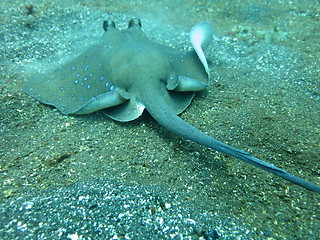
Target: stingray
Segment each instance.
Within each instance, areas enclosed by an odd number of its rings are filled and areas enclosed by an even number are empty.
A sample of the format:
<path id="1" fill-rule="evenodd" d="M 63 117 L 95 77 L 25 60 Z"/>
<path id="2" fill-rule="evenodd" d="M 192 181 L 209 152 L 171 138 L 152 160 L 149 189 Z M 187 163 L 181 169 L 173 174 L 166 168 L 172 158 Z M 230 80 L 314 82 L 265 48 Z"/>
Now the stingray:
<path id="1" fill-rule="evenodd" d="M 26 82 L 23 87 L 23 91 L 44 104 L 53 105 L 65 114 L 86 114 L 101 110 L 112 119 L 123 122 L 134 120 L 140 116 L 145 108 L 159 124 L 181 137 L 244 161 L 312 191 L 320 193 L 320 187 L 293 175 L 278 167 L 256 158 L 251 154 L 223 143 L 205 134 L 180 118 L 178 114 L 185 110 L 193 98 L 196 91 L 204 90 L 208 86 L 210 77 L 208 64 L 203 51 L 211 41 L 213 35 L 212 26 L 209 22 L 201 22 L 192 27 L 190 34 L 190 38 L 193 50 L 185 53 L 152 41 L 148 39 L 141 29 L 141 21 L 136 18 L 130 20 L 127 29 L 118 30 L 113 21 L 104 21 L 103 26 L 105 32 L 100 41 L 69 62 L 51 72 L 39 76 Z"/>

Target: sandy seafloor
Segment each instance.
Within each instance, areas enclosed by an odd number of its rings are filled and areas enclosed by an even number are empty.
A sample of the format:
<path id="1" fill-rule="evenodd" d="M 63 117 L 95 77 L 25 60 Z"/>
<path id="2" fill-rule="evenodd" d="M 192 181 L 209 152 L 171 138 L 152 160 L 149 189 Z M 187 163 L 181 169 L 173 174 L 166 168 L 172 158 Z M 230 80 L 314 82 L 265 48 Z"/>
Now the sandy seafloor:
<path id="1" fill-rule="evenodd" d="M 124 28 L 131 17 L 141 18 L 143 31 L 153 40 L 183 51 L 189 50 L 188 31 L 196 23 L 203 20 L 210 21 L 214 27 L 214 37 L 206 52 L 211 71 L 211 85 L 197 96 L 181 117 L 204 132 L 228 144 L 251 152 L 256 156 L 316 184 L 320 185 L 319 116 L 320 2 L 315 0 L 291 1 L 232 1 L 228 0 L 206 1 L 94 1 L 14 1 L 5 0 L 0 7 L 0 135 L 0 177 L 1 181 L 0 202 L 0 239 L 217 239 L 278 239 L 320 239 L 319 201 L 318 195 L 238 160 L 176 137 L 164 129 L 146 113 L 137 120 L 126 123 L 118 123 L 107 118 L 100 112 L 79 117 L 64 115 L 54 108 L 41 104 L 21 91 L 21 86 L 25 81 L 62 64 L 83 51 L 85 47 L 98 41 L 103 33 L 102 20 L 113 19 L 119 28 Z"/>

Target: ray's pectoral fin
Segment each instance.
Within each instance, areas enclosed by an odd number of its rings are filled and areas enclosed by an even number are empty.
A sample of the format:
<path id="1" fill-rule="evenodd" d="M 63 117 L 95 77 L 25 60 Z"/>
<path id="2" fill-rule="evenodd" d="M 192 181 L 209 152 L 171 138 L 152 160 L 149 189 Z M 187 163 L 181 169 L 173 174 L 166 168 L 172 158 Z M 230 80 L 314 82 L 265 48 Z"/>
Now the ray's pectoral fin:
<path id="1" fill-rule="evenodd" d="M 57 107 L 63 114 L 87 114 L 107 107 L 111 107 L 119 104 L 127 100 L 128 96 L 116 89 L 114 79 L 109 78 L 108 74 L 111 70 L 104 60 L 110 56 L 109 52 L 103 51 L 103 47 L 99 43 L 91 47 L 74 59 L 62 66 L 48 73 L 43 74 L 32 79 L 26 82 L 23 87 L 23 91 L 43 103 Z"/>
<path id="2" fill-rule="evenodd" d="M 165 90 L 162 94 L 163 97 L 168 106 L 177 114 L 183 112 L 190 104 L 192 100 L 195 95 L 195 91 L 200 91 L 205 89 L 208 85 L 208 76 L 195 51 L 193 51 L 183 55 L 175 53 L 168 53 L 171 61 L 171 65 L 173 69 L 166 82 L 166 85 L 164 86 Z"/>
<path id="3" fill-rule="evenodd" d="M 190 33 L 190 37 L 194 50 L 186 54 L 178 53 L 169 48 L 165 48 L 164 51 L 166 51 L 174 71 L 169 77 L 166 85 L 167 93 L 161 93 L 165 101 L 176 114 L 178 114 L 185 110 L 190 103 L 194 96 L 194 92 L 203 90 L 208 87 L 210 75 L 207 62 L 202 48 L 206 48 L 208 43 L 212 37 L 212 25 L 208 22 L 201 22 L 193 27 Z"/>
<path id="4" fill-rule="evenodd" d="M 184 55 L 176 56 L 174 63 L 173 61 L 174 73 L 169 78 L 167 82 L 166 89 L 180 92 L 193 91 L 200 91 L 205 89 L 208 85 L 209 77 L 199 59 L 197 54 L 193 51 L 188 53 Z"/>
<path id="5" fill-rule="evenodd" d="M 211 23 L 207 22 L 201 22 L 192 27 L 190 34 L 190 40 L 195 51 L 190 52 L 185 55 L 174 55 L 170 60 L 174 62 L 175 70 L 180 74 L 176 77 L 171 77 L 167 84 L 167 89 L 177 91 L 199 91 L 203 90 L 208 86 L 210 78 L 210 74 L 208 64 L 205 56 L 203 51 L 208 45 L 211 39 L 213 34 L 212 27 Z"/>

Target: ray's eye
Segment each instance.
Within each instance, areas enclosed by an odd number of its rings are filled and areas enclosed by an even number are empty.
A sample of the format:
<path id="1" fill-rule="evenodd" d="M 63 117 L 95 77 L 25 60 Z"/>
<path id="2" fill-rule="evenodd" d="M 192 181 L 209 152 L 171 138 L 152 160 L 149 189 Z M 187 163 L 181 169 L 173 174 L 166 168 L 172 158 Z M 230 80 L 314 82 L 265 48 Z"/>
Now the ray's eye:
<path id="1" fill-rule="evenodd" d="M 138 27 L 141 28 L 141 20 L 138 18 L 134 18 L 130 20 L 128 24 L 129 29 L 130 28 L 134 27 Z"/>
<path id="2" fill-rule="evenodd" d="M 114 21 L 109 20 L 105 20 L 103 23 L 103 28 L 105 32 L 106 30 L 106 33 L 109 27 L 116 28 L 115 23 Z"/>

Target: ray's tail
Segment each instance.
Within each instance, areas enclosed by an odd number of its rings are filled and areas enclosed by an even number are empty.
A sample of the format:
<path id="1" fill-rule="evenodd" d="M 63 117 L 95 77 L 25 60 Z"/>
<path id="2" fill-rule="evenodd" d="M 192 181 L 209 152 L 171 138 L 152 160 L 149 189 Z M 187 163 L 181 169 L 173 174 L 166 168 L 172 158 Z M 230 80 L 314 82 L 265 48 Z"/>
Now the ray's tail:
<path id="1" fill-rule="evenodd" d="M 302 187 L 320 194 L 320 187 L 314 184 L 304 180 L 289 173 L 284 170 L 266 162 L 261 160 L 254 157 L 249 153 L 233 147 L 223 143 L 205 134 L 196 128 L 184 121 L 171 110 L 164 101 L 158 100 L 162 98 L 157 98 L 158 102 L 150 101 L 143 101 L 147 110 L 153 117 L 157 122 L 167 129 L 180 136 L 184 138 L 218 151 L 227 154 L 251 164 L 285 179 Z M 146 99 L 155 99 L 153 95 L 152 97 Z"/>

